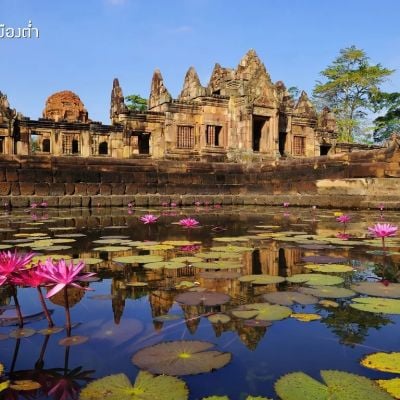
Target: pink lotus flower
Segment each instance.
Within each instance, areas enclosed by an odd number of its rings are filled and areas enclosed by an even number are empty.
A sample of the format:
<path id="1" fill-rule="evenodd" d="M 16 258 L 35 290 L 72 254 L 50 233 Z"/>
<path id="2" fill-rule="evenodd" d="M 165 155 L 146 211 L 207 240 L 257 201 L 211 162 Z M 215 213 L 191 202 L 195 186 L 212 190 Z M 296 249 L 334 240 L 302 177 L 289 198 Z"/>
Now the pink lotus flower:
<path id="1" fill-rule="evenodd" d="M 12 284 L 17 285 L 24 286 L 28 286 L 36 288 L 49 282 L 47 279 L 38 272 L 43 271 L 43 266 L 39 264 L 36 268 L 26 269 L 21 270 L 16 273 L 12 276 L 10 280 Z"/>
<path id="2" fill-rule="evenodd" d="M 90 278 L 96 274 L 94 273 L 88 273 L 81 275 L 79 275 L 82 270 L 85 266 L 84 262 L 80 262 L 75 265 L 71 259 L 69 266 L 64 259 L 62 259 L 55 263 L 49 258 L 40 268 L 37 273 L 47 280 L 49 284 L 56 284 L 47 294 L 46 299 L 51 297 L 66 287 L 71 286 L 85 290 L 90 290 L 87 288 L 83 287 L 75 282 L 90 281 Z"/>
<path id="3" fill-rule="evenodd" d="M 167 202 L 162 202 L 161 205 L 163 207 L 168 207 L 169 205 L 169 203 Z"/>
<path id="4" fill-rule="evenodd" d="M 214 205 L 214 209 L 215 208 L 217 209 L 222 208 L 221 204 L 218 204 L 218 203 Z"/>
<path id="5" fill-rule="evenodd" d="M 193 228 L 197 227 L 199 225 L 199 221 L 196 220 L 196 219 L 189 217 L 188 218 L 182 219 L 179 221 L 179 225 L 183 226 L 182 227 L 190 229 Z"/>
<path id="6" fill-rule="evenodd" d="M 368 227 L 368 231 L 377 238 L 382 238 L 395 236 L 397 232 L 398 228 L 397 226 L 387 223 L 377 223 L 372 227 Z"/>
<path id="7" fill-rule="evenodd" d="M 5 251 L 0 253 L 0 276 L 9 276 L 10 274 L 18 272 L 31 262 L 31 261 L 35 253 L 22 254 L 22 255 L 18 254 L 16 250 L 13 253 L 9 251 Z"/>
<path id="8" fill-rule="evenodd" d="M 144 223 L 145 224 L 151 224 L 156 223 L 159 217 L 155 216 L 151 214 L 148 214 L 141 217 L 140 216 L 140 221 Z"/>
<path id="9" fill-rule="evenodd" d="M 48 205 L 47 201 L 42 201 L 40 204 L 40 206 L 44 208 L 48 207 Z"/>
<path id="10" fill-rule="evenodd" d="M 383 211 L 384 209 L 384 205 L 382 202 L 379 206 L 380 211 Z"/>
<path id="11" fill-rule="evenodd" d="M 348 215 L 344 214 L 336 218 L 336 222 L 337 221 L 343 224 L 347 224 L 351 219 L 352 218 Z"/>
<path id="12" fill-rule="evenodd" d="M 198 201 L 197 201 L 193 204 L 197 207 L 198 207 L 202 205 L 202 202 Z"/>
<path id="13" fill-rule="evenodd" d="M 336 236 L 338 238 L 342 240 L 350 240 L 348 239 L 352 236 L 350 234 L 346 233 L 339 232 Z"/>
<path id="14" fill-rule="evenodd" d="M 177 207 L 177 203 L 173 202 L 171 202 L 170 205 L 170 207 Z"/>
<path id="15" fill-rule="evenodd" d="M 128 208 L 132 208 L 134 205 L 134 203 L 130 202 L 127 204 Z"/>
<path id="16" fill-rule="evenodd" d="M 289 202 L 284 202 L 283 205 L 283 207 L 289 207 Z"/>
<path id="17" fill-rule="evenodd" d="M 180 251 L 185 252 L 196 252 L 200 250 L 200 246 L 198 245 L 188 245 L 186 246 L 182 246 L 180 247 Z"/>

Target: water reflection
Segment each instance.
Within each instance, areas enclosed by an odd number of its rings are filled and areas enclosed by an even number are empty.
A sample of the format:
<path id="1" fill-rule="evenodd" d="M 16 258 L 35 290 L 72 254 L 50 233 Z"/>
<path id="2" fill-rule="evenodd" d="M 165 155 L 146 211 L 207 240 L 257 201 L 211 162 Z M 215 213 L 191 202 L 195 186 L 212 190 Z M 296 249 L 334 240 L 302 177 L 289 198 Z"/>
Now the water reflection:
<path id="1" fill-rule="evenodd" d="M 332 340 L 332 357 L 336 356 L 337 345 L 352 349 L 370 340 L 369 335 L 377 330 L 390 329 L 396 334 L 396 319 L 391 316 L 362 312 L 349 307 L 349 300 L 339 300 L 338 308 L 327 308 L 320 305 L 294 306 L 293 310 L 299 312 L 316 312 L 322 316 L 321 321 L 307 324 L 290 320 L 271 322 L 237 318 L 231 315 L 231 310 L 250 303 L 261 302 L 261 294 L 281 290 L 296 290 L 298 285 L 285 282 L 279 284 L 257 285 L 239 281 L 238 276 L 262 274 L 287 277 L 305 272 L 304 264 L 311 262 L 343 262 L 354 267 L 356 272 L 343 275 L 345 286 L 366 279 L 399 281 L 399 247 L 392 247 L 390 254 L 367 253 L 365 247 L 353 245 L 345 246 L 313 240 L 321 236 L 335 238 L 338 227 L 332 211 L 291 209 L 285 213 L 264 207 L 208 209 L 196 207 L 161 213 L 160 208 L 152 211 L 155 215 L 161 215 L 159 223 L 144 229 L 137 218 L 150 210 L 135 208 L 129 215 L 126 209 L 105 209 L 35 210 L 34 218 L 27 212 L 15 211 L 0 216 L 0 237 L 3 244 L 23 244 L 32 240 L 29 233 L 42 233 L 51 238 L 65 238 L 70 234 L 80 233 L 85 235 L 66 245 L 71 248 L 43 250 L 44 254 L 56 254 L 78 259 L 99 258 L 99 262 L 86 265 L 85 272 L 97 272 L 101 280 L 89 285 L 97 291 L 90 293 L 75 289 L 68 289 L 68 302 L 75 321 L 80 323 L 75 329 L 79 334 L 89 336 L 89 342 L 76 347 L 64 346 L 62 356 L 57 344 L 60 336 L 44 336 L 41 345 L 36 334 L 32 340 L 32 349 L 41 349 L 38 355 L 32 350 L 30 356 L 23 355 L 24 369 L 29 358 L 33 369 L 17 370 L 21 344 L 28 339 L 17 339 L 12 347 L 10 339 L 0 342 L 0 357 L 6 364 L 8 378 L 12 380 L 29 379 L 40 383 L 42 388 L 24 392 L 29 398 L 38 399 L 49 397 L 71 399 L 78 398 L 79 388 L 91 379 L 113 372 L 126 372 L 131 365 L 129 360 L 136 349 L 164 340 L 189 339 L 217 341 L 234 353 L 237 365 L 241 365 L 244 347 L 254 358 L 254 368 L 248 368 L 243 379 L 237 376 L 225 377 L 227 385 L 230 379 L 241 380 L 241 390 L 248 393 L 252 387 L 272 385 L 270 378 L 264 380 L 261 376 L 271 377 L 271 369 L 264 364 L 265 350 L 270 356 L 279 355 L 279 349 L 286 346 L 285 331 L 293 328 L 300 333 L 318 331 Z M 176 269 L 147 269 L 140 265 L 113 262 L 114 257 L 138 255 L 162 256 L 165 260 L 212 251 L 211 246 L 247 246 L 253 249 L 223 260 L 232 264 L 220 269 L 193 266 L 194 262 L 187 262 L 185 267 Z M 125 245 L 123 241 L 188 241 L 193 242 L 166 250 L 149 249 L 142 250 L 133 245 L 126 249 L 103 249 L 108 244 L 97 244 L 92 241 L 113 237 L 121 241 L 111 246 Z M 190 290 L 216 291 L 230 296 L 230 302 L 209 306 L 178 303 L 176 297 Z M 347 231 L 356 238 L 364 238 L 366 225 L 377 218 L 376 213 L 355 212 Z M 10 288 L 0 288 L 0 326 L 4 325 L 0 334 L 8 335 L 7 322 L 14 312 L 6 307 L 12 304 Z M 174 224 L 180 217 L 193 216 L 195 211 L 202 228 L 186 231 Z M 51 298 L 55 320 L 63 324 L 62 311 L 66 301 L 61 293 Z M 296 240 L 283 240 L 278 236 L 257 236 L 267 232 L 280 232 L 284 235 L 289 231 L 303 237 Z M 27 289 L 17 288 L 29 313 L 36 311 L 34 304 L 29 304 L 30 295 Z M 227 322 L 210 323 L 208 316 L 221 313 L 231 317 Z M 282 355 L 283 372 L 291 371 L 296 361 Z M 96 366 L 97 353 L 110 358 L 109 365 Z M 18 398 L 18 390 L 9 389 L 1 394 L 1 398 Z M 73 351 L 78 359 L 81 354 L 89 354 L 84 362 L 69 362 Z M 242 236 L 244 241 L 214 241 L 225 237 Z M 43 329 L 43 321 L 31 321 L 33 329 Z M 299 334 L 298 338 L 292 339 L 300 349 L 305 338 Z M 276 348 L 265 347 L 271 337 L 275 337 Z M 316 348 L 329 345 L 314 340 Z M 398 216 L 385 213 L 395 223 Z M 45 368 L 46 359 L 50 360 L 50 368 Z M 201 398 L 202 392 L 198 391 L 193 396 Z M 211 265 L 215 259 L 203 259 Z M 280 328 L 279 341 L 274 335 Z M 189 281 L 193 288 L 184 287 Z M 92 250 L 101 246 L 103 250 Z"/>

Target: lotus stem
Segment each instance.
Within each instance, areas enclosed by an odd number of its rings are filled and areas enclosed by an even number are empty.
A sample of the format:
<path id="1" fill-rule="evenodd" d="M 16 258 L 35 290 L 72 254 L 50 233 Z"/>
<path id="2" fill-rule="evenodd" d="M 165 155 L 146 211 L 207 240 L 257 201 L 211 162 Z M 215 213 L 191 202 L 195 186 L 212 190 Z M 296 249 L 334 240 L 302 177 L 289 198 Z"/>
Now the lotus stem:
<path id="1" fill-rule="evenodd" d="M 17 339 L 16 342 L 14 350 L 12 362 L 10 368 L 9 375 L 11 375 L 14 371 L 18 355 L 20 346 L 20 343 L 21 339 Z"/>
<path id="2" fill-rule="evenodd" d="M 67 336 L 70 336 L 71 334 L 71 322 L 69 304 L 68 297 L 67 286 L 65 286 L 64 291 L 65 310 L 66 312 L 66 324 Z"/>
<path id="3" fill-rule="evenodd" d="M 40 286 L 37 287 L 40 301 L 44 312 L 47 320 L 48 321 L 48 325 L 50 328 L 54 326 L 54 323 L 52 319 L 49 311 L 46 305 L 44 297 Z"/>
<path id="4" fill-rule="evenodd" d="M 43 362 L 44 357 L 48 342 L 50 338 L 50 335 L 46 335 L 44 341 L 42 345 L 40 354 L 38 359 L 35 364 L 35 369 L 42 369 L 44 365 L 44 360 Z"/>
<path id="5" fill-rule="evenodd" d="M 15 287 L 16 286 L 12 286 L 12 290 L 13 292 L 12 294 L 14 301 L 19 322 L 18 325 L 20 329 L 22 329 L 24 325 L 23 317 L 17 295 L 17 291 Z"/>

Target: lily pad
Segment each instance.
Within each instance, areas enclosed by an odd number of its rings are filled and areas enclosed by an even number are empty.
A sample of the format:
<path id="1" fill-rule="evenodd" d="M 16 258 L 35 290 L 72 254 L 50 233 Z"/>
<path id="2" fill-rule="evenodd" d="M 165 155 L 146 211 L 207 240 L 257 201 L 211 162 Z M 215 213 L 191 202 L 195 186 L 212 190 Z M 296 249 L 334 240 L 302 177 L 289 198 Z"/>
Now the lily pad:
<path id="1" fill-rule="evenodd" d="M 157 262 L 147 263 L 142 266 L 146 269 L 156 270 L 163 269 L 176 269 L 185 268 L 187 264 L 183 263 L 170 261 L 159 261 L 161 262 Z"/>
<path id="2" fill-rule="evenodd" d="M 296 304 L 306 305 L 315 304 L 318 302 L 318 298 L 313 296 L 313 295 L 290 291 L 282 291 L 280 292 L 273 292 L 265 294 L 262 296 L 264 300 L 271 303 L 289 306 Z"/>
<path id="3" fill-rule="evenodd" d="M 19 328 L 14 330 L 9 333 L 9 337 L 17 339 L 30 337 L 36 334 L 36 330 L 27 328 Z"/>
<path id="4" fill-rule="evenodd" d="M 59 340 L 58 344 L 62 346 L 70 346 L 77 345 L 85 343 L 88 339 L 88 337 L 84 336 L 74 335 L 76 336 L 68 336 L 60 340 Z"/>
<path id="5" fill-rule="evenodd" d="M 166 315 L 161 315 L 153 318 L 154 321 L 159 322 L 174 321 L 182 318 L 182 316 L 177 314 L 164 314 Z"/>
<path id="6" fill-rule="evenodd" d="M 229 246 L 221 246 L 211 247 L 211 251 L 220 252 L 238 253 L 243 252 L 252 251 L 255 249 L 251 247 L 236 246 L 232 245 L 227 245 Z"/>
<path id="7" fill-rule="evenodd" d="M 85 265 L 96 265 L 104 261 L 100 258 L 85 257 L 83 258 L 77 258 L 73 259 L 74 264 L 75 263 L 84 262 Z"/>
<path id="8" fill-rule="evenodd" d="M 133 256 L 128 256 L 116 257 L 112 259 L 115 262 L 123 264 L 139 264 L 155 262 L 159 262 L 163 260 L 163 257 L 159 256 L 151 255 L 131 255 Z"/>
<path id="9" fill-rule="evenodd" d="M 241 282 L 245 282 L 250 283 L 254 285 L 259 285 L 276 284 L 285 281 L 285 278 L 278 276 L 269 275 L 265 274 L 261 274 L 259 275 L 245 275 L 240 277 L 239 280 Z"/>
<path id="10" fill-rule="evenodd" d="M 331 300 L 327 300 L 323 299 L 325 300 L 321 300 L 317 303 L 326 308 L 337 308 L 339 307 L 339 303 L 336 302 Z"/>
<path id="11" fill-rule="evenodd" d="M 178 399 L 188 400 L 188 390 L 184 381 L 174 377 L 163 375 L 159 376 L 155 376 L 145 371 L 140 371 L 133 386 L 128 378 L 125 374 L 118 374 L 109 376 L 93 381 L 83 388 L 80 394 L 80 400 L 97 400 L 101 399 L 108 400 L 174 400 Z"/>
<path id="12" fill-rule="evenodd" d="M 10 383 L 9 387 L 14 390 L 19 391 L 27 391 L 36 390 L 40 388 L 41 384 L 38 382 L 31 380 L 15 380 Z"/>
<path id="13" fill-rule="evenodd" d="M 385 372 L 396 373 L 400 373 L 400 352 L 393 352 L 389 353 L 381 352 L 370 354 L 363 358 L 360 362 L 362 366 L 372 369 Z"/>
<path id="14" fill-rule="evenodd" d="M 212 343 L 200 341 L 173 341 L 157 344 L 140 350 L 132 357 L 132 362 L 138 367 L 156 374 L 177 375 L 190 375 L 208 372 L 221 368 L 228 364 L 231 359 L 231 354 L 213 350 L 214 345 Z"/>
<path id="15" fill-rule="evenodd" d="M 195 306 L 199 305 L 210 306 L 214 306 L 224 304 L 230 301 L 230 296 L 226 294 L 222 293 L 206 291 L 200 292 L 188 292 L 179 294 L 175 299 L 176 302 L 186 305 Z"/>
<path id="16" fill-rule="evenodd" d="M 65 328 L 59 327 L 57 327 L 53 326 L 55 327 L 50 327 L 39 330 L 38 333 L 44 335 L 50 335 L 55 334 L 60 332 Z"/>
<path id="17" fill-rule="evenodd" d="M 214 237 L 213 240 L 219 242 L 229 242 L 227 243 L 236 242 L 247 242 L 250 240 L 246 237 L 241 236 L 237 237 Z"/>
<path id="18" fill-rule="evenodd" d="M 275 384 L 275 389 L 279 397 L 283 400 L 379 400 L 388 400 L 393 399 L 388 393 L 384 391 L 373 381 L 367 378 L 346 372 L 338 371 L 321 371 L 321 375 L 326 383 L 325 385 L 305 374 L 301 372 L 296 372 L 288 374 L 280 378 Z"/>
<path id="19" fill-rule="evenodd" d="M 235 317 L 246 319 L 252 319 L 270 321 L 281 320 L 286 318 L 290 316 L 293 310 L 285 306 L 277 305 L 271 305 L 267 303 L 255 303 L 242 306 L 240 309 L 233 310 L 232 313 Z"/>
<path id="20" fill-rule="evenodd" d="M 363 298 L 357 298 L 353 299 L 351 304 L 349 305 L 353 308 L 363 311 L 376 313 L 393 314 L 400 314 L 400 300 L 396 299 L 392 299 L 372 297 L 365 297 Z"/>
<path id="21" fill-rule="evenodd" d="M 302 322 L 308 322 L 312 321 L 319 320 L 322 318 L 320 315 L 312 313 L 294 313 L 289 316 L 292 318 L 294 318 Z"/>
<path id="22" fill-rule="evenodd" d="M 214 314 L 208 317 L 208 319 L 211 323 L 215 324 L 222 323 L 226 323 L 230 321 L 231 319 L 228 315 L 219 313 L 218 314 Z"/>
<path id="23" fill-rule="evenodd" d="M 182 281 L 175 285 L 176 290 L 177 289 L 183 289 L 195 287 L 197 285 L 193 282 L 189 281 Z"/>
<path id="24" fill-rule="evenodd" d="M 204 259 L 230 259 L 241 258 L 242 254 L 241 253 L 223 252 L 211 251 L 213 252 L 204 252 L 196 253 L 196 257 L 198 257 Z"/>
<path id="25" fill-rule="evenodd" d="M 400 378 L 392 378 L 394 379 L 384 380 L 377 380 L 376 382 L 382 389 L 386 391 L 392 396 L 396 399 L 400 399 Z"/>
<path id="26" fill-rule="evenodd" d="M 390 283 L 386 284 L 379 282 L 362 282 L 351 286 L 352 289 L 357 292 L 362 294 L 366 294 L 372 296 L 391 298 L 400 298 L 400 283 Z"/>
<path id="27" fill-rule="evenodd" d="M 315 272 L 324 273 L 340 273 L 353 272 L 353 267 L 341 264 L 308 264 L 310 265 L 305 265 L 305 268 L 311 270 Z"/>
<path id="28" fill-rule="evenodd" d="M 93 249 L 93 251 L 106 252 L 115 252 L 126 251 L 131 250 L 131 247 L 125 246 L 100 246 L 102 247 L 97 247 Z"/>
<path id="29" fill-rule="evenodd" d="M 345 288 L 338 287 L 332 286 L 324 286 L 322 285 L 317 287 L 301 288 L 297 289 L 302 293 L 309 294 L 317 297 L 330 298 L 346 298 L 351 297 L 356 295 L 356 293 L 349 289 Z"/>
<path id="30" fill-rule="evenodd" d="M 170 261 L 184 263 L 188 263 L 201 262 L 202 260 L 202 258 L 195 256 L 178 256 L 180 257 L 175 257 L 169 260 Z"/>
<path id="31" fill-rule="evenodd" d="M 329 275 L 314 273 L 308 274 L 295 274 L 290 277 L 286 278 L 287 281 L 293 283 L 304 283 L 308 285 L 314 285 L 316 286 L 323 285 L 327 286 L 341 284 L 344 280 L 340 277 Z"/>

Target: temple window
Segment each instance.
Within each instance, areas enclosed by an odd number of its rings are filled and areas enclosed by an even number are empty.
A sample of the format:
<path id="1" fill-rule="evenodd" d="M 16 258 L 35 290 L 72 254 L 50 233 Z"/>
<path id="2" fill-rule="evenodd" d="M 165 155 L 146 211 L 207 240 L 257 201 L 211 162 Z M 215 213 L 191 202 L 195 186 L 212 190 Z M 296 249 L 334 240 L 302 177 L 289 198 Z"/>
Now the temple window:
<path id="1" fill-rule="evenodd" d="M 221 126 L 211 125 L 207 125 L 206 128 L 206 145 L 209 146 L 213 147 L 217 147 L 221 145 L 220 140 L 220 135 L 222 128 Z"/>
<path id="2" fill-rule="evenodd" d="M 193 148 L 195 143 L 194 130 L 193 126 L 178 126 L 177 129 L 177 148 L 184 149 L 188 149 Z"/>
<path id="3" fill-rule="evenodd" d="M 294 136 L 293 139 L 293 155 L 298 156 L 304 156 L 305 154 L 305 137 L 301 136 Z"/>
<path id="4" fill-rule="evenodd" d="M 42 144 L 42 151 L 45 152 L 49 153 L 50 151 L 50 139 L 43 139 Z"/>
<path id="5" fill-rule="evenodd" d="M 79 152 L 79 141 L 77 139 L 73 139 L 72 142 L 72 154 L 78 154 Z"/>
<path id="6" fill-rule="evenodd" d="M 68 155 L 73 154 L 79 154 L 80 150 L 79 149 L 79 142 L 76 138 L 75 140 L 72 135 L 63 135 L 62 147 L 63 153 L 64 154 Z"/>

